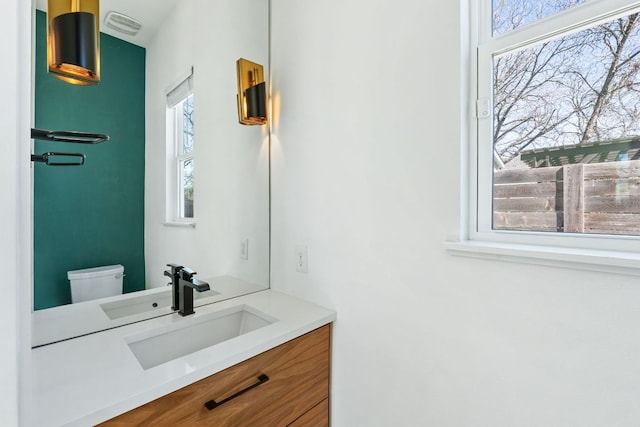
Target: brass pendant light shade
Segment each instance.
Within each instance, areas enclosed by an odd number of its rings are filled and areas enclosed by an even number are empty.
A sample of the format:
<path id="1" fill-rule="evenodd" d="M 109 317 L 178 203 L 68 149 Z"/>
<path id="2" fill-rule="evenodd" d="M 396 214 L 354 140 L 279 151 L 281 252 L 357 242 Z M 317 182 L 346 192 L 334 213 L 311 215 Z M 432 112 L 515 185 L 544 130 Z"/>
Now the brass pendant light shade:
<path id="1" fill-rule="evenodd" d="M 99 26 L 99 0 L 48 0 L 47 12 L 48 24 L 48 31 L 47 46 L 49 71 L 58 78 L 68 83 L 79 85 L 90 85 L 100 83 Z"/>

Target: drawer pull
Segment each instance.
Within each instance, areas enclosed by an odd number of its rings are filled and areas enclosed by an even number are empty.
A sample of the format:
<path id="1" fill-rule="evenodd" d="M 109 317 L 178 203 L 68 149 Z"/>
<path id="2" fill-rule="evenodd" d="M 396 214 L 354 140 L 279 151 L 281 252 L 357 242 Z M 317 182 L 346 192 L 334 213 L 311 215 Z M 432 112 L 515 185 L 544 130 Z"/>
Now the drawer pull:
<path id="1" fill-rule="evenodd" d="M 258 377 L 258 382 L 251 385 L 244 389 L 239 391 L 236 393 L 217 403 L 215 400 L 206 401 L 205 406 L 208 410 L 212 410 L 221 405 L 235 398 L 256 387 L 268 381 L 269 377 L 263 374 Z"/>

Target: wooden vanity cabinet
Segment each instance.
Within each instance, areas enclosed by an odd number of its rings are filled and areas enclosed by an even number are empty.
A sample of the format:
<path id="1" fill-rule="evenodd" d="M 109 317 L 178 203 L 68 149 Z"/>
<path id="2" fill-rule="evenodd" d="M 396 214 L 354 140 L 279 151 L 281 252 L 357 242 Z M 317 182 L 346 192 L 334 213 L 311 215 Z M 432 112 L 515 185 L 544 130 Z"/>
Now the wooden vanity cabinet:
<path id="1" fill-rule="evenodd" d="M 289 424 L 289 427 L 313 427 L 328 426 L 329 403 L 329 399 L 327 398 L 312 408 L 297 419 L 293 423 Z"/>
<path id="2" fill-rule="evenodd" d="M 329 381 L 331 325 L 327 325 L 206 378 L 116 417 L 99 425 L 112 427 L 123 426 L 186 426 L 273 427 L 282 426 L 305 427 L 325 427 L 329 425 Z M 208 401 L 211 406 L 237 394 L 238 395 L 210 410 L 205 405 Z"/>

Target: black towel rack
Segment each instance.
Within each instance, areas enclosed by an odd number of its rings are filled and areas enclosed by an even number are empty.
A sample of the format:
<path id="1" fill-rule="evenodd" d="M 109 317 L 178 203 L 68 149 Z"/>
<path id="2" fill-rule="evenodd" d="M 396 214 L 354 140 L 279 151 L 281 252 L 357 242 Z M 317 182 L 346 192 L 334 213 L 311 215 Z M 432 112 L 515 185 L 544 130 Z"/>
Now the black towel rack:
<path id="1" fill-rule="evenodd" d="M 31 131 L 31 138 L 33 139 L 57 142 L 88 144 L 97 144 L 109 140 L 109 136 L 104 134 L 70 131 L 54 131 L 32 128 Z M 31 161 L 43 163 L 48 166 L 79 166 L 84 164 L 86 158 L 84 154 L 77 153 L 48 152 L 39 155 L 35 154 L 31 154 Z M 78 162 L 56 162 L 50 159 L 57 156 L 74 157 L 79 158 Z"/>
<path id="2" fill-rule="evenodd" d="M 104 134 L 70 131 L 54 131 L 31 128 L 31 138 L 33 139 L 72 143 L 91 144 L 97 144 L 109 140 L 109 136 Z"/>

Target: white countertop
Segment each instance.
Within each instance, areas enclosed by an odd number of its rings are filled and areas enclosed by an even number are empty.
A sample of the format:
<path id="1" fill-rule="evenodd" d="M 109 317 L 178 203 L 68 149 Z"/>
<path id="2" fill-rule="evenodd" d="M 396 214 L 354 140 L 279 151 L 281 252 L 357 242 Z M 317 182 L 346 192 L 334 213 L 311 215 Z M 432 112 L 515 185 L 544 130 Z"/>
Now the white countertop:
<path id="1" fill-rule="evenodd" d="M 54 426 L 89 426 L 104 421 L 236 364 L 322 326 L 335 320 L 337 313 L 296 298 L 271 290 L 267 290 L 196 308 L 194 316 L 183 317 L 176 313 L 32 349 L 33 408 L 37 408 L 30 423 L 37 427 Z M 126 343 L 127 337 L 243 304 L 247 305 L 277 319 L 274 323 L 237 337 L 157 366 L 144 370 Z"/>
<path id="2" fill-rule="evenodd" d="M 135 298 L 146 295 L 158 294 L 167 294 L 170 299 L 171 293 L 171 287 L 164 286 L 100 299 L 64 305 L 41 310 L 37 310 L 32 313 L 32 347 L 38 346 L 124 325 L 172 313 L 170 306 L 163 306 L 156 309 L 129 316 L 116 319 L 110 319 L 101 308 L 101 304 Z M 266 289 L 263 285 L 254 284 L 232 276 L 218 276 L 204 279 L 210 284 L 214 294 L 211 296 L 195 293 L 195 297 L 194 306 L 198 306 L 213 303 Z M 80 317 L 83 322 L 77 322 Z"/>

